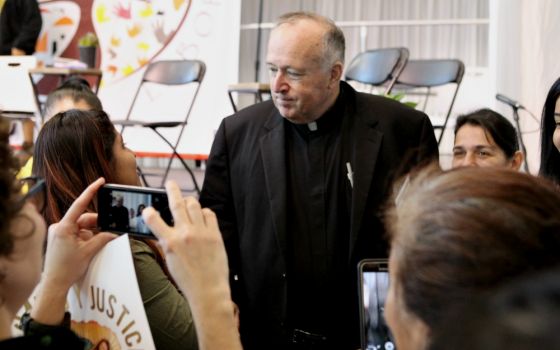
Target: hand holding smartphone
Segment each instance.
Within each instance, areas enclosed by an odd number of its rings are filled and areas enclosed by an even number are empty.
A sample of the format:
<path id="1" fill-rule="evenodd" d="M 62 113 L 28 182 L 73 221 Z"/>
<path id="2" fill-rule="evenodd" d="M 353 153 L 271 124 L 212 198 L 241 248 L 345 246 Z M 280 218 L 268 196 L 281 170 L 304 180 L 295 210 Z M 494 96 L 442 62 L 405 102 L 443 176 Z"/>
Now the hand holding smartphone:
<path id="1" fill-rule="evenodd" d="M 157 210 L 162 218 L 169 226 L 173 226 L 173 218 L 169 206 L 166 190 L 114 184 L 106 184 L 98 190 L 98 227 L 103 231 L 113 232 L 119 234 L 129 234 L 133 236 L 144 238 L 157 239 L 144 222 L 142 215 L 142 210 L 150 206 Z"/>

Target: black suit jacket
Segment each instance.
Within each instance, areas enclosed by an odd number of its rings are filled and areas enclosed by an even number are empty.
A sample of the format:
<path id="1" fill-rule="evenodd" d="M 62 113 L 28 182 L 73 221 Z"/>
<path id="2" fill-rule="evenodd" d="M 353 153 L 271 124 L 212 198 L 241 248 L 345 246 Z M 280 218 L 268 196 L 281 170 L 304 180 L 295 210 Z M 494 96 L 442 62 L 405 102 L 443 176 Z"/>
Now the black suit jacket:
<path id="1" fill-rule="evenodd" d="M 202 205 L 216 212 L 227 249 L 231 275 L 233 299 L 240 306 L 241 332 L 245 348 L 280 347 L 280 338 L 287 332 L 286 317 L 288 278 L 286 264 L 287 185 L 285 145 L 285 121 L 270 100 L 247 108 L 223 120 L 216 135 L 209 159 L 200 200 Z M 340 282 L 348 285 L 348 290 L 357 291 L 356 267 L 359 260 L 369 257 L 387 257 L 387 247 L 383 226 L 379 216 L 381 207 L 390 191 L 390 184 L 399 168 L 403 172 L 423 160 L 437 158 L 438 151 L 431 123 L 425 114 L 386 98 L 357 92 L 344 82 L 340 82 L 347 101 L 343 118 L 351 118 L 348 141 L 351 152 L 351 162 L 354 173 L 350 226 L 348 232 L 349 246 L 348 279 Z M 348 315 L 336 317 L 349 317 L 353 320 L 336 320 L 351 327 L 355 345 L 359 344 L 358 333 L 357 293 L 350 293 L 349 300 L 341 301 L 348 304 Z"/>

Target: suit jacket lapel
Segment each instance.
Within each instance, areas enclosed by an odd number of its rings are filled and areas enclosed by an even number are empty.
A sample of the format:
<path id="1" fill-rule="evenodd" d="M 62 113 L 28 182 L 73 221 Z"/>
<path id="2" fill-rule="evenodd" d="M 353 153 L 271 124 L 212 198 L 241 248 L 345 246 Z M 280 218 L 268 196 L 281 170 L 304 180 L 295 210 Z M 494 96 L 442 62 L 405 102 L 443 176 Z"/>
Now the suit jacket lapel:
<path id="1" fill-rule="evenodd" d="M 354 248 L 362 223 L 365 207 L 372 182 L 373 176 L 378 155 L 381 145 L 383 134 L 375 129 L 376 122 L 366 122 L 367 117 L 358 115 L 355 116 L 353 132 L 354 141 L 349 144 L 353 144 L 352 153 L 352 168 L 354 173 L 353 178 L 354 183 L 352 193 L 351 223 L 350 232 L 349 258 L 351 258 Z"/>
<path id="2" fill-rule="evenodd" d="M 375 167 L 383 136 L 374 126 L 378 123 L 365 115 L 358 113 L 354 110 L 355 104 L 346 109 L 346 118 L 352 118 L 354 125 L 350 129 L 350 134 L 346 137 L 350 137 L 351 153 L 351 165 L 354 173 L 353 178 L 352 204 L 351 213 L 349 256 L 351 258 L 362 223 L 365 207 L 372 182 Z M 282 250 L 283 256 L 286 256 L 286 206 L 287 200 L 286 196 L 287 190 L 285 144 L 285 131 L 283 117 L 275 110 L 269 115 L 264 127 L 265 131 L 260 140 L 260 145 L 265 177 L 265 185 L 270 203 L 272 220 L 279 246 Z"/>
<path id="3" fill-rule="evenodd" d="M 265 184 L 270 203 L 272 220 L 278 243 L 284 256 L 286 256 L 286 205 L 287 201 L 286 194 L 287 190 L 286 175 L 285 138 L 285 131 L 283 118 L 276 110 L 270 114 L 266 123 L 264 124 L 265 132 L 260 139 L 260 145 L 265 177 Z"/>

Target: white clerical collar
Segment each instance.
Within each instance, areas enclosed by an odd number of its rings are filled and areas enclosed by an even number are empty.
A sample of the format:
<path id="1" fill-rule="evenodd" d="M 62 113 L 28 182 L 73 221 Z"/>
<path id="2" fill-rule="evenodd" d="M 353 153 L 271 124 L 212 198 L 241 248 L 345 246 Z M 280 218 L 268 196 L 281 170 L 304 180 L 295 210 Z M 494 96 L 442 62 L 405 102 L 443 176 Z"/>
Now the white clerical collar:
<path id="1" fill-rule="evenodd" d="M 312 131 L 316 131 L 318 128 L 317 124 L 314 120 L 313 122 L 307 124 L 309 130 Z"/>

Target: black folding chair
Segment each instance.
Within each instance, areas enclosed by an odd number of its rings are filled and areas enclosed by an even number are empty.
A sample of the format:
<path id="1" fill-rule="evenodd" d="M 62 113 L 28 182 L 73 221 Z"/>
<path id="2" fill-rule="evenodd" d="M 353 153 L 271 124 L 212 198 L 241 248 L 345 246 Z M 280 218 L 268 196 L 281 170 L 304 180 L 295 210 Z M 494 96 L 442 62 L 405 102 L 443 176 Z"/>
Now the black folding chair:
<path id="1" fill-rule="evenodd" d="M 140 83 L 128 112 L 125 120 L 121 120 L 113 121 L 114 125 L 122 125 L 121 134 L 125 127 L 131 126 L 149 128 L 159 136 L 171 149 L 172 153 L 162 178 L 161 187 L 163 187 L 169 173 L 173 158 L 177 158 L 182 164 L 191 177 L 193 182 L 195 191 L 199 193 L 200 189 L 193 173 L 191 169 L 177 152 L 177 148 L 191 112 L 199 90 L 202 81 L 204 77 L 206 68 L 204 62 L 197 60 L 171 60 L 167 61 L 158 61 L 149 64 Z M 163 121 L 152 121 L 148 122 L 131 119 L 131 115 L 140 92 L 145 83 L 149 83 L 172 86 L 196 83 L 196 89 L 183 120 Z M 159 128 L 180 128 L 179 135 L 175 141 L 170 141 L 160 132 Z M 140 174 L 144 183 L 149 186 L 144 173 L 140 171 Z"/>
<path id="2" fill-rule="evenodd" d="M 390 91 L 396 80 L 401 73 L 408 59 L 409 55 L 408 49 L 404 48 L 384 48 L 365 51 L 357 55 L 350 63 L 346 70 L 345 77 L 346 81 L 355 81 L 370 86 L 371 91 L 375 87 L 383 86 L 386 92 Z"/>
<path id="3" fill-rule="evenodd" d="M 228 96 L 233 109 L 235 113 L 238 111 L 238 107 L 234 101 L 233 94 L 249 94 L 254 96 L 255 103 L 263 102 L 265 96 L 270 95 L 270 86 L 268 83 L 248 82 L 246 83 L 240 83 L 228 85 Z"/>
<path id="4" fill-rule="evenodd" d="M 441 129 L 438 139 L 438 145 L 440 144 L 447 126 L 465 70 L 463 62 L 456 59 L 427 59 L 425 60 L 409 60 L 401 73 L 392 89 L 399 90 L 407 90 L 421 88 L 426 88 L 423 110 L 426 109 L 427 101 L 431 94 L 431 88 L 448 84 L 456 84 L 452 99 L 449 105 L 443 124 L 433 125 L 434 130 Z"/>

